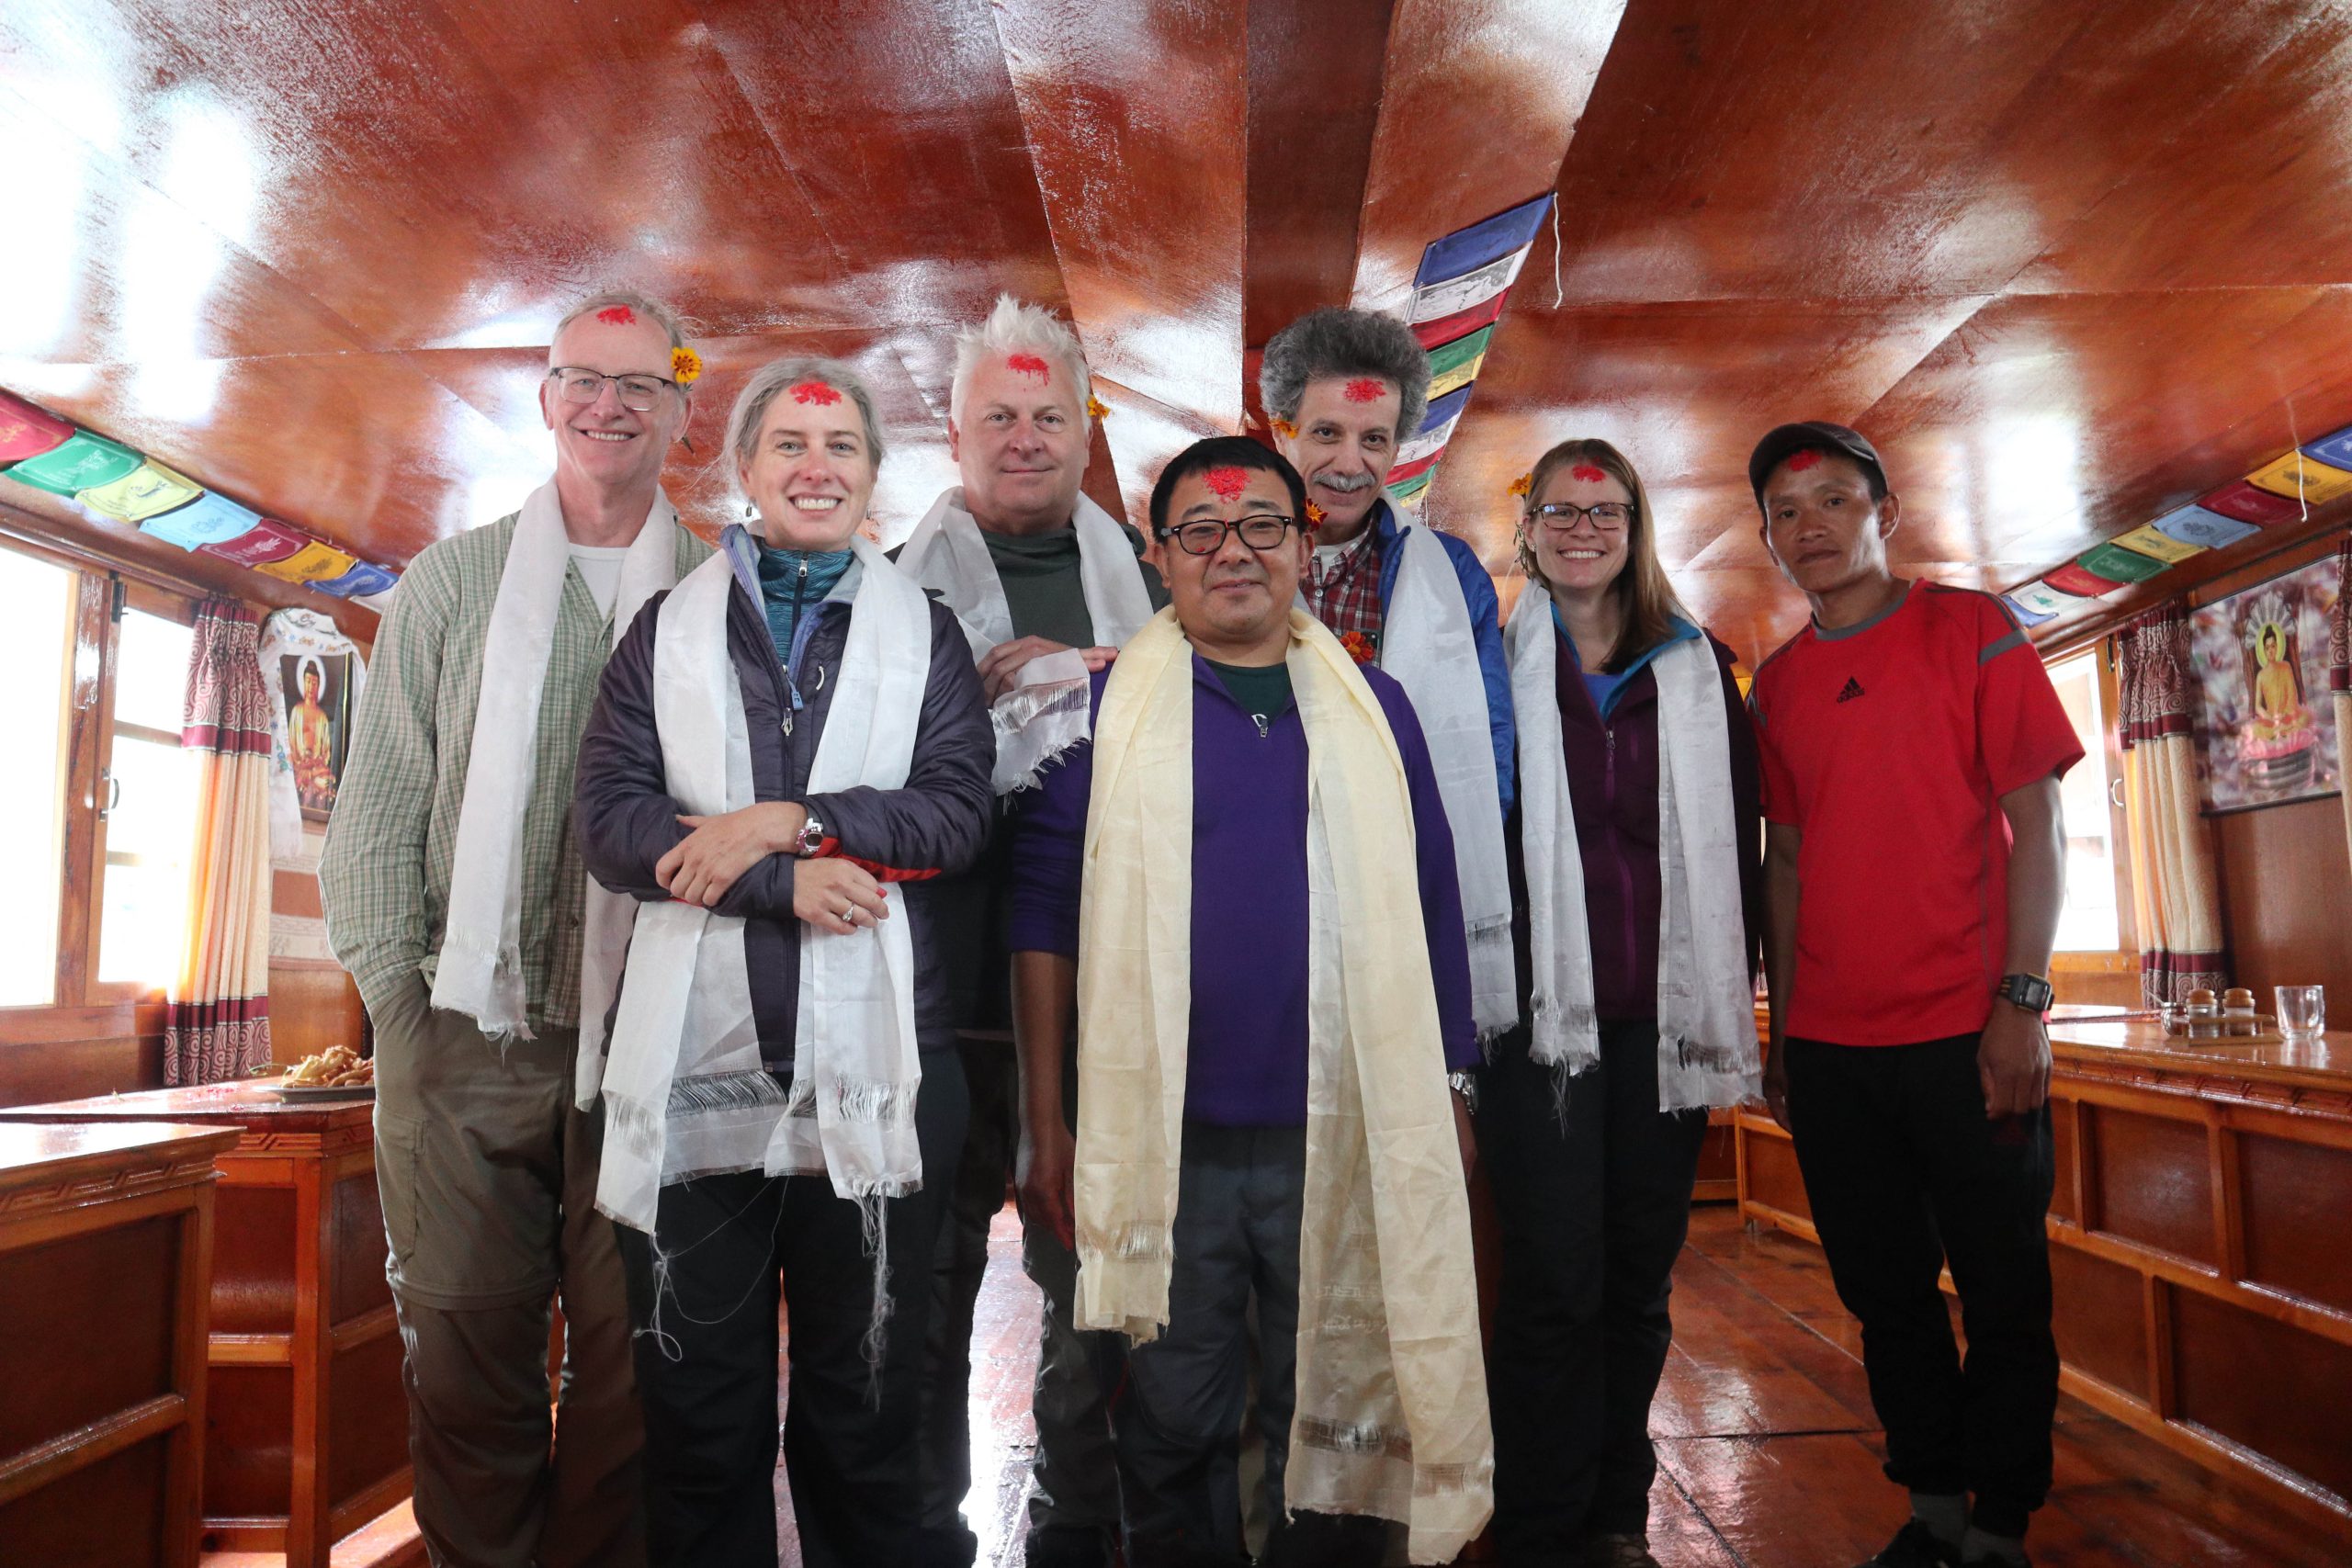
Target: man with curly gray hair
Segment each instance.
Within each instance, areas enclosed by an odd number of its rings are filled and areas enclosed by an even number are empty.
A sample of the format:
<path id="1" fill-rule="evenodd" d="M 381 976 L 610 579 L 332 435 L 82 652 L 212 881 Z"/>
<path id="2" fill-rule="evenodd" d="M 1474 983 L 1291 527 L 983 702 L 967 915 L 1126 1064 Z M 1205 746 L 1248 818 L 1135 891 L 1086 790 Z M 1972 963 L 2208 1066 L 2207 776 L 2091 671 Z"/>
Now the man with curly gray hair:
<path id="1" fill-rule="evenodd" d="M 1142 538 L 1081 493 L 1095 407 L 1080 344 L 1070 328 L 1046 310 L 1007 295 L 957 336 L 948 433 L 961 483 L 944 492 L 899 552 L 899 560 L 959 617 L 992 707 L 998 741 L 996 787 L 1001 797 L 1086 735 L 1088 681 L 1166 600 L 1159 572 L 1141 560 Z M 1002 1206 L 1008 1171 L 1035 1154 L 1019 1134 L 1023 1100 L 1049 1145 L 1069 1139 L 1061 1055 L 1018 1072 L 1012 1039 L 1004 834 L 997 833 L 973 874 L 933 890 L 960 940 L 945 951 L 972 1111 L 936 1261 L 923 1435 L 921 1564 L 966 1568 L 977 1545 L 957 1510 L 971 1483 L 967 1401 L 972 1315 L 987 1259 L 988 1226 Z M 1048 1226 L 1024 1226 L 1023 1265 L 1045 1294 L 1044 1342 L 1033 1402 L 1038 1438 L 1025 1560 L 1038 1568 L 1103 1563 L 1120 1515 L 1103 1401 L 1091 1359 L 1070 1319 L 1076 1257 Z"/>
<path id="2" fill-rule="evenodd" d="M 1471 546 L 1427 525 L 1402 526 L 1383 489 L 1401 445 L 1417 432 L 1427 407 L 1428 356 L 1411 329 L 1394 316 L 1328 307 L 1292 322 L 1265 345 L 1259 385 L 1277 447 L 1306 480 L 1314 550 L 1299 588 L 1303 603 L 1364 663 L 1376 663 L 1403 685 L 1430 736 L 1454 843 L 1471 956 L 1475 1018 L 1482 1038 L 1492 1038 L 1518 1021 L 1501 822 L 1511 802 L 1515 735 L 1495 586 Z"/>

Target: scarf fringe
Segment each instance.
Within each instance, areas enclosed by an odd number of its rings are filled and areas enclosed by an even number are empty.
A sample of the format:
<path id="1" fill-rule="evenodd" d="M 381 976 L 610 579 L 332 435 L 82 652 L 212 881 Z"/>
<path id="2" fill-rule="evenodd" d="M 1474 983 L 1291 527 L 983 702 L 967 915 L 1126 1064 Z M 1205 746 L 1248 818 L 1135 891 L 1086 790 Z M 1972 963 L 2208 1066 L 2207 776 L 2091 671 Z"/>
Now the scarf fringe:
<path id="1" fill-rule="evenodd" d="M 1091 685 L 1086 680 L 1062 681 L 1009 691 L 991 706 L 990 716 L 996 741 L 996 759 L 991 787 L 1001 796 L 1035 786 L 1046 768 L 1090 735 Z"/>
<path id="2" fill-rule="evenodd" d="M 1341 1423 L 1328 1417 L 1295 1416 L 1293 1432 L 1298 1442 L 1330 1452 L 1386 1458 L 1410 1463 L 1413 1458 L 1413 1447 L 1409 1432 L 1376 1422 Z"/>

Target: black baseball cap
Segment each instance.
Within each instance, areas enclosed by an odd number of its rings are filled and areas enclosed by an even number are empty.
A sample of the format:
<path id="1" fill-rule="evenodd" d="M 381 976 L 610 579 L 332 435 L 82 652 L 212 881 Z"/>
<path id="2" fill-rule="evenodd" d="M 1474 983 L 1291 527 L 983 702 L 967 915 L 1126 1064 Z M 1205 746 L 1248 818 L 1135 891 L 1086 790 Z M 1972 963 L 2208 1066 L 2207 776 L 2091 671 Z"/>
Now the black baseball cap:
<path id="1" fill-rule="evenodd" d="M 1811 421 L 1780 425 L 1764 436 L 1755 447 L 1747 465 L 1752 489 L 1760 508 L 1762 486 L 1774 469 L 1798 451 L 1815 449 L 1850 458 L 1873 476 L 1880 492 L 1888 489 L 1882 461 L 1871 444 L 1855 430 L 1827 422 Z"/>

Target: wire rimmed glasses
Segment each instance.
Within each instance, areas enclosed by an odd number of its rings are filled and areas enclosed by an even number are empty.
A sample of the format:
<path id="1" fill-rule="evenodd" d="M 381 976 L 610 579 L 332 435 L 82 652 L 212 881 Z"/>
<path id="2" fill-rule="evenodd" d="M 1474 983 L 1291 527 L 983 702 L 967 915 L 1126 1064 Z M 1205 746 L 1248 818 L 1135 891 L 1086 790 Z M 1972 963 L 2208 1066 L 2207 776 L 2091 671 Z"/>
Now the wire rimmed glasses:
<path id="1" fill-rule="evenodd" d="M 609 375 L 581 367 L 559 367 L 548 370 L 548 378 L 556 381 L 563 401 L 581 406 L 597 401 L 606 382 L 613 383 L 623 407 L 638 413 L 650 411 L 659 400 L 663 389 L 680 390 L 677 383 L 668 378 L 643 373 Z"/>

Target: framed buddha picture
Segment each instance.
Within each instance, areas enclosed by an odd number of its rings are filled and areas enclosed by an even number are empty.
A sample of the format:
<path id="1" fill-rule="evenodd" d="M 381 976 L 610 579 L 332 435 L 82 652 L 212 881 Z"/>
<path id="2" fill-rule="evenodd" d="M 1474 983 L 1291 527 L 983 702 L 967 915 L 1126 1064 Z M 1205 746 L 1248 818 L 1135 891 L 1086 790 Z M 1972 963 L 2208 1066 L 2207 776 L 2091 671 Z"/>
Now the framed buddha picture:
<path id="1" fill-rule="evenodd" d="M 349 742 L 351 655 L 304 652 L 281 656 L 279 662 L 286 717 L 285 751 L 293 773 L 297 801 L 304 819 L 324 823 L 332 813 Z"/>
<path id="2" fill-rule="evenodd" d="M 2340 563 L 2333 556 L 2191 611 L 2191 669 L 2199 685 L 2197 751 L 2205 807 L 2210 812 L 2233 811 L 2335 794 L 2341 786 L 2341 752 L 2327 682 L 2329 618 L 2339 593 Z"/>

